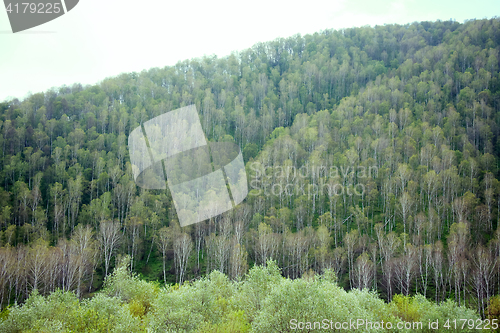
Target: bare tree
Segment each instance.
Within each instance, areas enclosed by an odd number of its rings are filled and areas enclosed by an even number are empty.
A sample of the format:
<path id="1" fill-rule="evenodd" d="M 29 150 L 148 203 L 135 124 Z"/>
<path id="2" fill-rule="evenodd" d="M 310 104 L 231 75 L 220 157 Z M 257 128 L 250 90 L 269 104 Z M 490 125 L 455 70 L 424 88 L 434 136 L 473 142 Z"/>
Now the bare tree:
<path id="1" fill-rule="evenodd" d="M 343 270 L 346 259 L 345 251 L 343 247 L 336 247 L 333 251 L 332 258 L 332 262 L 334 271 L 337 277 L 341 277 L 340 276 Z"/>
<path id="2" fill-rule="evenodd" d="M 27 247 L 23 245 L 19 245 L 13 252 L 14 255 L 12 269 L 13 273 L 11 276 L 10 289 L 14 288 L 14 301 L 18 302 L 22 300 L 23 296 L 27 296 L 27 265 L 28 253 Z M 8 298 L 11 299 L 10 292 Z"/>
<path id="3" fill-rule="evenodd" d="M 424 296 L 426 296 L 428 285 L 429 274 L 429 270 L 431 265 L 432 257 L 432 245 L 430 244 L 425 244 L 421 250 L 419 252 L 419 259 L 420 275 L 423 291 Z"/>
<path id="4" fill-rule="evenodd" d="M 462 285 L 466 282 L 464 278 L 465 267 L 468 263 L 466 256 L 466 252 L 469 242 L 469 227 L 467 223 L 462 222 L 454 224 L 450 227 L 450 233 L 448 237 L 448 260 L 450 272 L 448 279 L 451 287 L 451 278 L 453 277 L 455 292 L 455 299 L 460 306 L 461 304 L 461 297 Z"/>
<path id="5" fill-rule="evenodd" d="M 29 259 L 28 258 L 29 266 L 29 270 L 31 285 L 32 289 L 38 289 L 40 281 L 42 280 L 46 272 L 46 262 L 48 258 L 48 244 L 41 239 L 39 239 L 33 243 L 28 253 Z"/>
<path id="6" fill-rule="evenodd" d="M 417 248 L 410 243 L 407 243 L 404 249 L 404 253 L 397 261 L 397 267 L 396 265 L 397 272 L 396 276 L 398 281 L 399 281 L 401 293 L 408 295 L 410 290 L 411 282 L 413 276 L 415 272 Z"/>
<path id="7" fill-rule="evenodd" d="M 484 318 L 485 308 L 485 301 L 487 301 L 493 293 L 493 283 L 494 275 L 498 270 L 496 261 L 491 252 L 490 249 L 486 248 L 479 244 L 474 251 L 472 257 L 472 262 L 475 269 L 473 276 L 473 284 L 478 301 L 478 311 Z"/>
<path id="8" fill-rule="evenodd" d="M 62 251 L 60 247 L 51 247 L 49 255 L 50 260 L 47 260 L 46 265 L 47 270 L 44 279 L 43 284 L 45 293 L 51 292 L 55 290 L 58 285 L 60 281 L 62 264 L 61 266 L 63 255 Z"/>
<path id="9" fill-rule="evenodd" d="M 73 232 L 72 241 L 75 247 L 76 254 L 78 262 L 78 268 L 77 295 L 80 296 L 81 295 L 82 285 L 83 281 L 90 275 L 91 275 L 94 268 L 93 263 L 93 257 L 95 253 L 97 245 L 94 236 L 94 232 L 89 225 L 84 226 L 82 225 L 78 225 Z"/>
<path id="10" fill-rule="evenodd" d="M 109 275 L 108 274 L 111 259 L 118 245 L 121 238 L 120 227 L 119 222 L 115 221 L 103 221 L 100 225 L 99 241 L 100 241 L 103 252 L 105 267 L 105 276 Z"/>
<path id="11" fill-rule="evenodd" d="M 354 270 L 355 286 L 361 290 L 370 288 L 373 280 L 374 273 L 373 268 L 374 264 L 369 258 L 368 253 L 364 252 L 357 258 Z"/>
<path id="12" fill-rule="evenodd" d="M 142 240 L 140 236 L 142 229 L 144 224 L 142 218 L 134 216 L 127 218 L 126 227 L 126 232 L 129 243 L 128 246 L 129 250 L 129 254 L 131 257 L 131 263 L 130 269 L 133 270 L 135 260 L 139 253 L 140 245 L 142 245 Z"/>
<path id="13" fill-rule="evenodd" d="M 223 235 L 216 235 L 215 233 L 211 233 L 209 236 L 206 236 L 205 240 L 207 251 L 207 274 L 215 269 L 223 273 L 225 273 L 227 269 L 229 260 L 231 245 L 231 241 Z"/>
<path id="14" fill-rule="evenodd" d="M 439 296 L 441 288 L 444 284 L 443 271 L 443 246 L 441 241 L 437 241 L 433 246 L 432 253 L 432 258 L 431 263 L 433 271 L 433 275 L 435 287 L 435 301 L 439 303 Z"/>
<path id="15" fill-rule="evenodd" d="M 163 261 L 163 272 L 164 282 L 166 285 L 166 262 L 167 252 L 170 245 L 172 241 L 173 236 L 171 231 L 172 230 L 166 227 L 162 227 L 162 228 L 158 230 L 157 234 L 155 236 L 155 242 L 158 248 L 162 255 Z"/>
<path id="16" fill-rule="evenodd" d="M 309 243 L 308 238 L 304 236 L 303 230 L 295 233 L 291 233 L 287 235 L 286 243 L 288 252 L 289 260 L 288 275 L 291 271 L 291 278 L 297 278 L 304 272 L 306 259 L 305 258 L 307 255 L 309 247 Z"/>
<path id="17" fill-rule="evenodd" d="M 401 212 L 401 213 L 403 220 L 404 233 L 406 234 L 407 232 L 407 223 L 410 212 L 413 205 L 413 200 L 408 192 L 404 191 L 399 200 Z M 406 239 L 403 240 L 404 246 L 406 245 Z"/>
<path id="18" fill-rule="evenodd" d="M 394 258 L 394 256 L 399 247 L 401 243 L 400 239 L 394 232 L 390 232 L 384 239 L 381 252 L 381 256 L 384 256 L 383 271 L 384 279 L 386 284 L 388 296 L 388 300 L 392 300 L 393 290 L 393 286 L 395 274 L 396 261 Z"/>
<path id="19" fill-rule="evenodd" d="M 203 252 L 200 250 L 202 250 L 203 242 L 206 232 L 206 226 L 205 222 L 195 223 L 195 234 L 194 232 L 196 250 L 197 260 L 197 267 L 198 273 L 199 275 L 200 269 L 200 255 L 203 256 Z"/>
<path id="20" fill-rule="evenodd" d="M 14 249 L 9 246 L 5 247 L 0 247 L 0 308 L 4 308 L 3 307 L 4 298 L 9 303 L 9 297 L 5 293 L 7 289 L 8 282 L 11 281 L 11 277 L 13 273 L 13 269 L 14 259 L 13 255 Z"/>
<path id="21" fill-rule="evenodd" d="M 370 243 L 368 248 L 373 265 L 372 264 L 373 276 L 372 282 L 373 288 L 373 290 L 377 291 L 377 282 L 378 284 L 377 277 L 377 248 L 378 250 L 377 243 L 374 242 Z"/>
<path id="22" fill-rule="evenodd" d="M 233 279 L 238 279 L 242 277 L 246 273 L 248 269 L 247 258 L 247 253 L 244 246 L 237 242 L 237 238 L 235 235 L 233 239 L 233 244 L 231 249 L 230 266 L 230 277 Z"/>
<path id="23" fill-rule="evenodd" d="M 187 233 L 181 233 L 180 235 L 176 236 L 173 243 L 174 245 L 174 259 L 176 268 L 177 276 L 177 280 L 180 286 L 183 283 L 186 271 L 187 265 L 188 260 L 193 246 L 191 238 Z"/>
<path id="24" fill-rule="evenodd" d="M 317 272 L 322 273 L 327 269 L 331 268 L 331 262 L 329 250 L 330 246 L 330 233 L 326 226 L 319 226 L 316 232 L 318 241 L 315 251 L 315 264 Z M 324 214 L 328 216 L 330 215 Z"/>
<path id="25" fill-rule="evenodd" d="M 97 268 L 101 263 L 101 258 L 102 260 L 101 253 L 101 247 L 98 241 L 96 241 L 94 246 L 91 250 L 90 256 L 91 270 L 90 269 L 91 275 L 89 283 L 89 293 L 92 291 L 94 276 L 95 271 Z"/>
<path id="26" fill-rule="evenodd" d="M 78 271 L 81 264 L 81 259 L 78 255 L 77 247 L 75 242 L 71 242 L 63 238 L 59 240 L 58 247 L 61 249 L 62 255 L 60 263 L 60 267 L 61 287 L 63 291 L 70 291 L 74 289 L 78 284 Z"/>
<path id="27" fill-rule="evenodd" d="M 427 196 L 428 204 L 428 208 L 431 208 L 435 197 L 439 186 L 440 180 L 440 176 L 433 170 L 431 170 L 424 175 L 423 180 Z"/>
<path id="28" fill-rule="evenodd" d="M 394 278 L 395 274 L 396 260 L 393 258 L 390 259 L 385 261 L 383 265 L 384 267 L 384 279 L 387 290 L 387 295 L 388 301 L 392 301 Z"/>
<path id="29" fill-rule="evenodd" d="M 236 238 L 236 242 L 239 244 L 241 244 L 243 239 L 244 233 L 244 223 L 241 221 L 237 221 L 234 225 L 234 234 Z"/>
<path id="30" fill-rule="evenodd" d="M 352 273 L 354 272 L 354 253 L 356 249 L 358 243 L 359 233 L 358 235 L 358 230 L 354 229 L 350 233 L 346 233 L 346 235 L 344 239 L 345 245 L 346 243 L 348 266 L 349 278 L 350 284 L 350 288 L 353 288 L 353 285 L 354 277 Z"/>
<path id="31" fill-rule="evenodd" d="M 268 259 L 275 259 L 278 248 L 278 235 L 272 232 L 272 230 L 270 226 L 264 223 L 260 223 L 258 230 L 258 235 L 256 247 L 256 259 L 257 257 L 260 264 L 265 266 Z"/>

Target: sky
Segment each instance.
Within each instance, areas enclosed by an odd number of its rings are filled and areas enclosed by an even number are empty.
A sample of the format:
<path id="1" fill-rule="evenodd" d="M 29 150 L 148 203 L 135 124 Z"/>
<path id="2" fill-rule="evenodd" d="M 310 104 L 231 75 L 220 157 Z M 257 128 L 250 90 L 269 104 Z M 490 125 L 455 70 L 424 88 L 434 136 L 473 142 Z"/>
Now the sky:
<path id="1" fill-rule="evenodd" d="M 215 54 L 219 57 L 248 48 L 256 43 L 270 41 L 280 37 L 288 37 L 298 33 L 305 35 L 323 30 L 397 23 L 404 24 L 417 21 L 454 20 L 461 22 L 470 19 L 492 18 L 500 15 L 500 0 L 459 1 L 455 0 L 379 0 L 311 0 L 298 2 L 259 0 L 245 1 L 207 0 L 177 1 L 155 0 L 80 0 L 77 6 L 64 15 L 52 21 L 22 32 L 12 33 L 6 11 L 0 8 L 0 102 L 13 97 L 23 99 L 33 93 L 75 83 L 96 84 L 105 78 L 128 72 L 138 72 L 152 68 L 175 65 L 179 61 Z"/>

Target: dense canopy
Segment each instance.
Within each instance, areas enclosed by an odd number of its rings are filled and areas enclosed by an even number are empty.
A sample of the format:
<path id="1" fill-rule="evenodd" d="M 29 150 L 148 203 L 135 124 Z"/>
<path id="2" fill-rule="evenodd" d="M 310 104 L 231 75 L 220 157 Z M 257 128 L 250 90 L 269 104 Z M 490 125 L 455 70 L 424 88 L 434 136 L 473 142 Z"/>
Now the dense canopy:
<path id="1" fill-rule="evenodd" d="M 29 299 L 25 306 L 13 308 L 6 321 L 32 310 L 34 323 L 45 318 L 39 304 L 69 302 L 86 316 L 100 316 L 98 307 L 112 307 L 120 320 L 112 325 L 142 325 L 133 314 L 141 310 L 151 326 L 160 329 L 170 314 L 146 311 L 180 298 L 187 302 L 204 283 L 225 283 L 228 294 L 209 302 L 223 302 L 219 308 L 232 307 L 214 322 L 205 311 L 196 312 L 200 323 L 219 325 L 224 320 L 242 323 L 241 331 L 251 327 L 262 333 L 283 324 L 265 318 L 279 309 L 279 296 L 301 299 L 303 285 L 326 298 L 339 297 L 338 303 L 325 299 L 325 309 L 339 307 L 350 298 L 361 304 L 385 304 L 384 316 L 360 307 L 352 311 L 368 311 L 367 317 L 403 316 L 389 307 L 404 301 L 448 314 L 458 305 L 473 309 L 458 308 L 472 318 L 492 316 L 496 294 L 500 294 L 500 175 L 498 167 L 500 150 L 500 78 L 499 74 L 500 20 L 496 18 L 465 22 L 443 21 L 332 30 L 260 43 L 224 58 L 213 56 L 183 61 L 174 66 L 118 75 L 91 87 L 75 84 L 0 103 L 0 179 L 4 179 L 0 192 L 0 308 Z M 145 190 L 135 186 L 126 139 L 132 130 L 158 115 L 191 104 L 195 105 L 208 140 L 237 143 L 244 154 L 250 192 L 246 200 L 231 211 L 204 222 L 180 228 L 169 190 Z M 87 301 L 77 301 L 100 289 L 123 255 L 131 260 L 128 269 L 144 280 L 171 284 L 192 281 L 175 292 L 149 284 L 145 288 L 153 288 L 151 301 L 126 302 L 132 311 L 101 293 Z M 246 272 L 255 265 L 265 266 L 271 258 L 283 276 L 270 291 L 276 298 L 261 297 L 257 305 L 245 304 Z M 308 277 L 330 273 L 336 276 L 335 283 Z M 60 318 L 50 323 L 57 326 L 67 321 Z"/>

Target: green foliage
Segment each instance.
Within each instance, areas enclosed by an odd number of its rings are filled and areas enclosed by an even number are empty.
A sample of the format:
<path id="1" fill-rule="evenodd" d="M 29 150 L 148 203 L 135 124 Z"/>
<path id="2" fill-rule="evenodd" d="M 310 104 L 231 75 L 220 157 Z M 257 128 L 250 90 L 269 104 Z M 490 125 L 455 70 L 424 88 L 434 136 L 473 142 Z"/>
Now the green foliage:
<path id="1" fill-rule="evenodd" d="M 149 282 L 140 279 L 135 273 L 130 272 L 130 256 L 124 256 L 111 275 L 107 276 L 103 289 L 103 293 L 111 297 L 115 297 L 125 302 L 129 303 L 129 307 L 132 314 L 137 317 L 143 317 L 149 310 L 153 301 L 157 296 L 160 291 L 158 284 L 159 283 Z"/>
<path id="2" fill-rule="evenodd" d="M 246 318 L 244 311 L 240 310 L 239 311 L 229 312 L 225 316 L 218 324 L 204 323 L 200 326 L 196 332 L 205 333 L 203 332 L 214 333 L 244 333 L 249 332 L 251 327 Z"/>
<path id="3" fill-rule="evenodd" d="M 7 332 L 27 331 L 31 329 L 37 330 L 45 327 L 49 327 L 63 333 L 66 329 L 69 329 L 69 325 L 78 314 L 80 307 L 77 297 L 72 293 L 65 293 L 61 291 L 57 291 L 51 294 L 47 297 L 44 297 L 35 290 L 26 301 L 23 306 L 16 305 L 11 307 L 7 319 L 1 323 L 0 331 Z"/>
<path id="4" fill-rule="evenodd" d="M 269 260 L 265 266 L 256 266 L 252 267 L 245 277 L 244 283 L 239 287 L 239 293 L 235 296 L 235 300 L 239 307 L 244 310 L 250 321 L 253 321 L 262 308 L 262 303 L 271 290 L 280 283 L 282 279 L 278 265 L 275 261 Z"/>
<path id="5" fill-rule="evenodd" d="M 6 319 L 8 316 L 10 312 L 10 306 L 6 307 L 0 312 L 0 322 Z"/>
<path id="6" fill-rule="evenodd" d="M 248 162 L 249 160 L 254 158 L 257 156 L 258 152 L 258 146 L 254 143 L 248 143 L 243 150 L 243 154 L 244 162 Z"/>
<path id="7" fill-rule="evenodd" d="M 82 302 L 71 292 L 56 291 L 45 298 L 34 291 L 23 306 L 12 306 L 7 317 L 0 325 L 0 332 L 105 332 L 139 332 L 143 331 L 141 322 L 133 317 L 127 307 L 123 307 L 119 299 L 105 296 L 101 294 Z"/>
<path id="8" fill-rule="evenodd" d="M 420 315 L 418 305 L 414 302 L 414 298 L 410 296 L 406 296 L 398 294 L 393 297 L 393 298 L 391 303 L 395 305 L 397 309 L 395 315 L 399 317 L 405 321 L 417 321 L 420 319 Z"/>
<path id="9" fill-rule="evenodd" d="M 329 270 L 323 275 L 291 280 L 280 275 L 280 271 L 275 261 L 268 261 L 266 266 L 254 266 L 241 282 L 230 281 L 224 274 L 214 271 L 207 277 L 175 287 L 158 288 L 154 283 L 138 281 L 126 271 L 129 258 L 124 258 L 106 282 L 106 288 L 92 298 L 80 301 L 73 293 L 58 291 L 46 296 L 33 292 L 24 305 L 16 305 L 3 312 L 0 327 L 0 332 L 215 332 L 294 332 L 293 321 L 306 323 L 326 319 L 334 323 L 360 319 L 367 321 L 391 323 L 395 326 L 398 322 L 418 321 L 424 323 L 422 332 L 431 332 L 426 325 L 430 321 L 439 321 L 442 328 L 447 319 L 459 318 L 477 320 L 478 316 L 471 310 L 458 306 L 450 300 L 438 305 L 429 301 L 420 295 L 412 296 L 395 295 L 391 304 L 386 304 L 374 292 L 355 290 L 347 292 L 334 282 L 334 274 Z M 148 294 L 145 290 L 155 290 L 149 297 L 149 311 L 145 306 L 143 295 Z M 375 332 L 363 326 L 357 330 Z"/>
<path id="10" fill-rule="evenodd" d="M 117 298 L 107 296 L 103 294 L 99 294 L 89 300 L 83 301 L 81 305 L 82 309 L 82 314 L 75 325 L 75 331 L 80 332 L 145 332 L 144 323 L 131 312 L 127 304 L 123 304 L 121 300 Z"/>
<path id="11" fill-rule="evenodd" d="M 493 296 L 495 297 L 490 298 L 487 309 L 487 318 L 491 320 L 496 319 L 498 323 L 499 321 L 500 323 L 500 295 Z M 500 327 L 495 331 L 500 332 Z"/>
<path id="12" fill-rule="evenodd" d="M 375 312 L 388 307 L 373 294 L 358 290 L 347 293 L 335 284 L 323 279 L 299 279 L 295 280 L 283 279 L 279 285 L 274 286 L 264 301 L 262 309 L 252 324 L 253 330 L 259 332 L 292 332 L 291 320 L 295 319 L 299 322 L 315 322 L 324 318 L 337 322 L 347 322 L 351 319 L 363 318 L 373 321 L 377 319 Z"/>
<path id="13" fill-rule="evenodd" d="M 431 302 L 419 294 L 413 296 L 395 295 L 390 305 L 393 305 L 393 313 L 404 322 L 423 322 L 422 330 L 417 330 L 420 332 L 430 332 L 437 331 L 428 327 L 428 322 L 439 322 L 439 332 L 447 332 L 451 331 L 464 332 L 473 332 L 474 330 L 467 327 L 461 328 L 463 322 L 458 319 L 467 320 L 477 320 L 478 316 L 474 311 L 465 307 L 459 307 L 453 300 L 448 300 L 440 305 Z M 453 321 L 456 317 L 460 323 L 456 330 L 453 324 L 451 327 L 444 327 L 447 320 Z"/>

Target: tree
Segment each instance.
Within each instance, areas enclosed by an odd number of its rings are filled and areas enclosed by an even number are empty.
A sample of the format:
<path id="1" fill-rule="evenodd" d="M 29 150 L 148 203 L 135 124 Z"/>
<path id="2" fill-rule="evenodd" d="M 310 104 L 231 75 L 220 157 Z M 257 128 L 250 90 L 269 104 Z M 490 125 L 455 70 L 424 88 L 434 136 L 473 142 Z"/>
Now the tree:
<path id="1" fill-rule="evenodd" d="M 163 278 L 165 285 L 166 283 L 166 265 L 167 253 L 173 238 L 172 229 L 165 227 L 160 228 L 155 236 L 155 242 L 159 250 L 162 255 Z"/>
<path id="2" fill-rule="evenodd" d="M 463 222 L 456 223 L 458 224 L 453 224 L 450 228 L 450 233 L 448 237 L 448 261 L 450 269 L 450 273 L 449 278 L 451 287 L 451 277 L 453 277 L 455 292 L 455 298 L 458 304 L 461 305 L 461 297 L 462 285 L 465 285 L 466 281 L 464 277 L 468 263 L 466 256 L 466 249 L 468 248 L 469 240 L 469 225 Z"/>
<path id="3" fill-rule="evenodd" d="M 105 267 L 105 273 L 104 277 L 108 275 L 111 259 L 121 239 L 120 226 L 119 222 L 113 221 L 105 221 L 100 224 L 99 240 L 103 250 L 103 254 Z"/>
<path id="4" fill-rule="evenodd" d="M 355 284 L 354 284 L 357 288 L 362 290 L 364 289 L 368 289 L 371 287 L 374 276 L 373 263 L 369 258 L 368 253 L 364 252 L 357 258 L 354 270 Z"/>
<path id="5" fill-rule="evenodd" d="M 213 270 L 217 270 L 223 273 L 227 270 L 230 252 L 230 239 L 223 234 L 217 235 L 214 233 L 212 233 L 208 236 L 206 236 L 205 240 L 207 252 L 207 274 Z"/>
<path id="6" fill-rule="evenodd" d="M 434 282 L 435 286 L 435 301 L 439 303 L 439 297 L 441 288 L 444 284 L 443 271 L 443 246 L 441 241 L 437 241 L 433 246 L 433 251 L 431 265 L 432 265 Z"/>
<path id="7" fill-rule="evenodd" d="M 176 235 L 173 242 L 174 246 L 174 258 L 177 276 L 176 280 L 181 286 L 184 281 L 187 266 L 189 257 L 192 250 L 192 241 L 190 236 L 186 233 L 181 233 Z"/>
<path id="8" fill-rule="evenodd" d="M 9 246 L 4 247 L 0 247 L 0 308 L 2 308 L 5 301 L 9 304 L 10 302 L 10 294 L 11 288 L 7 288 L 8 283 L 12 281 L 12 276 L 14 273 L 14 253 L 15 249 Z"/>
<path id="9" fill-rule="evenodd" d="M 429 277 L 429 271 L 431 266 L 432 258 L 432 244 L 425 244 L 422 249 L 419 250 L 419 256 L 420 260 L 419 267 L 419 271 L 423 292 L 424 297 L 426 297 L 427 293 Z"/>
<path id="10" fill-rule="evenodd" d="M 493 280 L 495 273 L 498 274 L 498 266 L 497 262 L 492 255 L 490 249 L 486 248 L 479 244 L 474 251 L 472 257 L 472 261 L 474 269 L 473 274 L 473 284 L 478 302 L 478 312 L 483 316 L 485 316 L 486 303 L 494 293 L 492 289 L 493 285 Z"/>
<path id="11" fill-rule="evenodd" d="M 139 253 L 139 249 L 142 242 L 140 235 L 141 234 L 143 225 L 144 225 L 142 217 L 132 216 L 127 219 L 126 224 L 126 232 L 129 243 L 128 246 L 129 250 L 129 254 L 131 257 L 131 269 L 135 268 L 134 263 Z"/>
<path id="12" fill-rule="evenodd" d="M 244 276 L 248 270 L 247 257 L 247 253 L 244 246 L 237 242 L 236 235 L 233 239 L 233 242 L 231 250 L 230 263 L 230 272 L 229 276 L 233 279 L 238 280 Z"/>
<path id="13" fill-rule="evenodd" d="M 83 282 L 89 275 L 93 275 L 93 271 L 94 267 L 93 262 L 93 258 L 97 249 L 97 242 L 94 237 L 94 232 L 89 225 L 83 225 L 79 224 L 75 229 L 72 236 L 72 241 L 76 249 L 76 253 L 78 265 L 77 288 L 77 296 L 81 296 Z"/>
<path id="14" fill-rule="evenodd" d="M 203 241 L 205 237 L 206 229 L 206 224 L 202 222 L 195 224 L 195 230 L 194 234 L 196 251 L 197 259 L 197 265 L 198 275 L 200 272 L 200 255 L 203 256 L 202 248 L 203 244 Z"/>
<path id="15" fill-rule="evenodd" d="M 31 287 L 34 290 L 39 288 L 40 283 L 43 279 L 46 272 L 46 261 L 49 260 L 48 251 L 48 245 L 43 239 L 39 239 L 35 242 L 34 242 L 29 250 L 29 260 L 28 258 L 29 266 L 29 271 Z"/>
<path id="16" fill-rule="evenodd" d="M 330 235 L 326 226 L 323 225 L 317 228 L 316 235 L 317 240 L 318 238 L 318 243 L 315 250 L 315 264 L 317 272 L 322 274 L 326 269 L 330 269 L 332 265 L 331 264 L 330 252 L 329 252 L 331 240 Z M 330 216 L 326 212 L 325 215 Z"/>
<path id="17" fill-rule="evenodd" d="M 309 248 L 309 241 L 307 237 L 305 237 L 303 230 L 295 233 L 291 233 L 287 235 L 286 244 L 288 255 L 288 260 L 287 275 L 292 278 L 297 278 L 304 272 L 308 265 L 307 260 L 307 256 Z"/>
<path id="18" fill-rule="evenodd" d="M 401 242 L 400 238 L 393 232 L 389 232 L 384 239 L 381 251 L 381 255 L 384 259 L 383 268 L 383 273 L 386 284 L 388 296 L 388 300 L 392 300 L 393 290 L 393 286 L 395 274 L 396 264 L 397 261 L 393 258 L 396 252 L 400 246 Z"/>
<path id="19" fill-rule="evenodd" d="M 68 196 L 69 214 L 68 218 L 70 222 L 70 228 L 71 232 L 73 232 L 80 208 L 82 193 L 82 176 L 78 175 L 74 181 L 71 177 L 68 182 Z"/>
<path id="20" fill-rule="evenodd" d="M 400 205 L 401 209 L 401 213 L 403 220 L 403 227 L 404 227 L 403 231 L 406 235 L 407 225 L 407 223 L 410 212 L 413 205 L 413 200 L 407 191 L 403 192 L 399 200 Z M 403 241 L 405 246 L 405 244 L 406 240 L 404 239 Z"/>
<path id="21" fill-rule="evenodd" d="M 355 229 L 350 232 L 346 234 L 344 240 L 346 247 L 349 275 L 350 287 L 353 288 L 354 276 L 353 277 L 354 267 L 354 253 L 357 247 L 358 243 L 359 234 L 358 230 Z"/>
<path id="22" fill-rule="evenodd" d="M 416 259 L 417 249 L 411 243 L 407 243 L 404 247 L 404 254 L 397 260 L 396 265 L 396 277 L 399 282 L 400 288 L 401 293 L 408 296 L 410 291 L 411 283 L 412 278 L 415 272 L 416 266 Z"/>
<path id="23" fill-rule="evenodd" d="M 275 259 L 277 253 L 278 247 L 278 235 L 272 232 L 272 230 L 270 226 L 264 223 L 260 223 L 258 227 L 258 235 L 256 247 L 256 257 L 261 265 L 265 266 L 268 259 Z"/>
<path id="24" fill-rule="evenodd" d="M 61 184 L 57 182 L 51 187 L 50 193 L 54 207 L 53 210 L 54 217 L 53 231 L 56 238 L 59 237 L 59 233 L 64 233 L 64 192 Z"/>
<path id="25" fill-rule="evenodd" d="M 16 212 L 17 210 L 16 219 L 19 226 L 23 225 L 28 222 L 28 205 L 31 200 L 31 193 L 28 188 L 26 184 L 22 181 L 17 181 L 14 186 L 14 191 L 16 195 Z"/>

